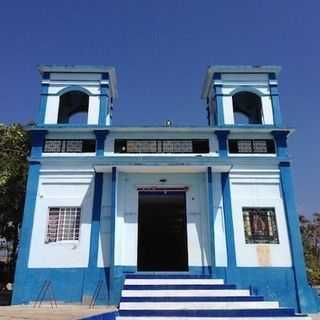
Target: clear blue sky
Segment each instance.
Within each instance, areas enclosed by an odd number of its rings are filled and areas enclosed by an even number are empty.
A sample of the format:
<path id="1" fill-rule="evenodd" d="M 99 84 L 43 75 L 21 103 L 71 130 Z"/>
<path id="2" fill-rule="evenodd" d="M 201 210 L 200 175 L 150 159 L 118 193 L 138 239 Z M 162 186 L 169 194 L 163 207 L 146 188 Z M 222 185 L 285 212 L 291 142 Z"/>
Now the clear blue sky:
<path id="1" fill-rule="evenodd" d="M 319 190 L 320 174 L 319 128 L 320 108 L 318 101 L 319 87 L 320 45 L 319 41 L 320 23 L 320 1 L 258 1 L 172 0 L 110 1 L 106 0 L 70 1 L 18 1 L 2 1 L 0 9 L 0 121 L 5 123 L 18 122 L 25 123 L 35 118 L 39 103 L 39 78 L 36 68 L 36 64 L 102 64 L 116 66 L 120 98 L 114 112 L 114 124 L 162 124 L 165 119 L 172 119 L 175 124 L 206 125 L 204 105 L 200 99 L 201 86 L 207 66 L 211 64 L 275 64 L 283 67 L 280 79 L 281 107 L 287 126 L 298 129 L 290 141 L 290 151 L 295 160 L 294 169 L 299 211 L 308 214 L 320 210 Z"/>

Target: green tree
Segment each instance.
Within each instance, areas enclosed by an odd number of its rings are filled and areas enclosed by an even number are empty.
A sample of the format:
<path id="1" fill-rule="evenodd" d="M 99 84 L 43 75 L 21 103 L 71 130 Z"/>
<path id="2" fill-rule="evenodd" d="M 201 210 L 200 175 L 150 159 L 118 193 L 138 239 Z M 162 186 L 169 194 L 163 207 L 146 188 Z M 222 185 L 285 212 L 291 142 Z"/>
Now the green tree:
<path id="1" fill-rule="evenodd" d="M 301 232 L 304 251 L 305 260 L 306 264 L 307 274 L 309 281 L 312 285 L 320 285 L 320 213 L 314 213 L 311 219 L 306 218 L 304 215 L 300 216 L 300 228 Z"/>
<path id="2" fill-rule="evenodd" d="M 0 125 L 0 237 L 3 238 L 12 243 L 9 254 L 10 254 L 10 266 L 11 276 L 13 275 L 18 241 L 18 233 L 22 218 L 24 202 L 26 180 L 28 165 L 27 158 L 30 147 L 30 140 L 29 135 L 20 124 L 13 124 L 9 126 Z"/>

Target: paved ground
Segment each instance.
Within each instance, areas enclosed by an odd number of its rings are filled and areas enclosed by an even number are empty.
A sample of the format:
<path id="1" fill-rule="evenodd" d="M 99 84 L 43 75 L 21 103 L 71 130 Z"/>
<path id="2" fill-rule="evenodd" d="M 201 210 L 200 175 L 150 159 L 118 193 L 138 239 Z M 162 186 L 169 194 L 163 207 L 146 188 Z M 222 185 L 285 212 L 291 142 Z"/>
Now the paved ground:
<path id="1" fill-rule="evenodd" d="M 89 309 L 88 306 L 70 305 L 59 305 L 58 308 L 52 308 L 49 306 L 44 305 L 39 308 L 34 308 L 31 306 L 16 306 L 0 307 L 0 320 L 77 320 L 90 315 L 93 315 L 115 310 L 115 308 L 111 306 L 105 307 L 97 307 L 94 309 Z M 320 314 L 311 316 L 313 320 L 320 320 Z"/>
<path id="2" fill-rule="evenodd" d="M 88 306 L 74 305 L 58 305 L 58 308 L 51 308 L 51 306 L 43 305 L 39 308 L 34 308 L 31 306 L 16 306 L 0 307 L 0 320 L 77 320 L 90 315 L 94 315 L 106 312 L 115 310 L 115 308 L 110 306 L 106 307 L 97 307 L 94 309 L 89 309 Z"/>

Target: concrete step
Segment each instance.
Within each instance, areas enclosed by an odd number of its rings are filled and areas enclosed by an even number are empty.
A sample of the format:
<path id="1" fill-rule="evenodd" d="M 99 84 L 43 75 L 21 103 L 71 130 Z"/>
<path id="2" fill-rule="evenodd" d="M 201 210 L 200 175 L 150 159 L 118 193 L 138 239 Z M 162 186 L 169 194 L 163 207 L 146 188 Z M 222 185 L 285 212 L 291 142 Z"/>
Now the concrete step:
<path id="1" fill-rule="evenodd" d="M 180 272 L 172 272 L 168 273 L 164 272 L 146 272 L 148 273 L 138 272 L 140 273 L 125 274 L 125 278 L 128 279 L 212 279 L 214 278 L 210 275 L 198 275 Z"/>
<path id="2" fill-rule="evenodd" d="M 228 317 L 232 318 L 236 317 L 240 318 L 259 317 L 265 317 L 269 318 L 280 317 L 298 317 L 298 315 L 295 315 L 294 309 L 288 308 L 269 308 L 265 309 L 212 309 L 208 310 L 204 309 L 200 310 L 138 310 L 119 310 L 119 317 L 152 317 L 152 320 L 154 320 L 154 317 L 176 317 L 180 319 L 183 318 L 205 317 L 206 318 L 210 317 L 215 318 L 223 318 Z"/>
<path id="3" fill-rule="evenodd" d="M 188 278 L 184 279 L 178 278 L 177 279 L 173 278 L 147 278 L 143 279 L 135 278 L 126 278 L 124 284 L 127 285 L 223 285 L 225 280 L 221 279 L 212 279 L 192 278 Z"/>
<path id="4" fill-rule="evenodd" d="M 211 317 L 213 316 L 205 317 L 200 316 L 202 317 L 197 316 L 187 317 L 186 316 L 180 317 L 152 317 L 152 320 L 204 320 L 202 319 L 209 320 L 271 320 L 269 319 L 278 320 L 312 320 L 311 317 L 294 315 L 294 316 L 271 316 L 248 317 L 242 316 L 238 317 L 232 316 L 234 317 Z M 150 320 L 150 317 L 142 316 L 135 317 L 129 316 L 120 316 L 115 319 L 120 320 Z"/>
<path id="5" fill-rule="evenodd" d="M 250 291 L 246 289 L 226 289 L 204 290 L 199 290 L 201 289 L 193 290 L 152 290 L 154 289 L 146 290 L 128 290 L 124 289 L 122 292 L 122 297 L 216 297 L 239 296 L 250 296 Z"/>
<path id="6" fill-rule="evenodd" d="M 162 284 L 156 285 L 152 284 L 142 285 L 126 285 L 126 283 L 123 287 L 123 290 L 215 290 L 220 289 L 218 290 L 229 289 L 236 289 L 236 285 L 226 284 Z"/>
<path id="7" fill-rule="evenodd" d="M 244 301 L 264 301 L 264 297 L 260 296 L 226 296 L 208 297 L 204 296 L 198 297 L 191 296 L 183 297 L 170 297 L 166 296 L 164 297 L 121 297 L 121 302 L 177 302 L 210 302 L 208 301 L 215 302 L 224 302 L 239 301 L 237 302 Z"/>
<path id="8" fill-rule="evenodd" d="M 236 310 L 241 309 L 272 309 L 279 308 L 279 303 L 271 301 L 246 301 L 242 302 L 237 301 L 225 302 L 213 302 L 208 301 L 204 302 L 120 302 L 120 310 L 206 310 L 221 309 L 228 310 L 232 309 Z"/>

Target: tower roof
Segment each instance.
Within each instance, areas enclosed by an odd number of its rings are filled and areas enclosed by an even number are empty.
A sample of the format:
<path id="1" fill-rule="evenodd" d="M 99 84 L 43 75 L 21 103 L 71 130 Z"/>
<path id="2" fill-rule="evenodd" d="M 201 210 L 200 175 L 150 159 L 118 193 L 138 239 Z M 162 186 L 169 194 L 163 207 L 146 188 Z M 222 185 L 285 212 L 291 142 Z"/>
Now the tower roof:
<path id="1" fill-rule="evenodd" d="M 107 74 L 110 82 L 110 87 L 111 93 L 113 98 L 118 98 L 117 81 L 116 72 L 114 67 L 101 65 L 39 65 L 38 68 L 39 71 L 42 76 L 46 73 L 90 73 L 103 74 Z"/>
<path id="2" fill-rule="evenodd" d="M 205 76 L 202 88 L 201 98 L 204 99 L 208 96 L 213 78 L 216 73 L 230 74 L 245 73 L 251 74 L 255 73 L 256 74 L 260 73 L 267 74 L 272 73 L 278 75 L 281 70 L 281 66 L 251 65 L 234 66 L 228 65 L 229 66 L 223 65 L 213 65 L 208 67 L 207 72 Z"/>

